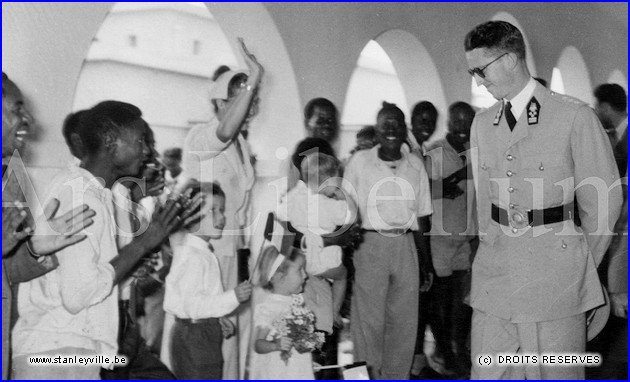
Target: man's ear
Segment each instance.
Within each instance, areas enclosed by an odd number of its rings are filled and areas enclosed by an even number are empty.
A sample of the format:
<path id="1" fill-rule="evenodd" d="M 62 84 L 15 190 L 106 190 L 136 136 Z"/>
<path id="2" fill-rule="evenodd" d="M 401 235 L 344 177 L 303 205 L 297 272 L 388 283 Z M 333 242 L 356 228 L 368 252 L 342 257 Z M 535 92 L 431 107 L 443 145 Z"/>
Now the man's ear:
<path id="1" fill-rule="evenodd" d="M 516 53 L 512 52 L 508 53 L 506 58 L 508 59 L 509 67 L 512 69 L 514 69 L 517 65 L 519 61 L 519 59 Z"/>

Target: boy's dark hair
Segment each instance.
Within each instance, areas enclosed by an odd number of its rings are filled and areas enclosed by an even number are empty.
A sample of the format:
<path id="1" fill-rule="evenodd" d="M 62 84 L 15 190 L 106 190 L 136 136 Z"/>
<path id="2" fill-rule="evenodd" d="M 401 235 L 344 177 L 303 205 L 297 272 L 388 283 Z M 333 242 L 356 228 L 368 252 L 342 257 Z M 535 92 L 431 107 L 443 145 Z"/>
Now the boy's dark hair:
<path id="1" fill-rule="evenodd" d="M 73 156 L 78 158 L 82 158 L 83 154 L 83 145 L 78 142 L 76 138 L 80 138 L 80 133 L 81 119 L 86 115 L 87 111 L 85 110 L 81 110 L 74 113 L 70 113 L 65 119 L 62 126 L 62 134 L 69 149 Z"/>
<path id="2" fill-rule="evenodd" d="M 121 132 L 137 121 L 142 121 L 145 129 L 145 134 L 148 129 L 148 125 L 142 119 L 142 113 L 139 108 L 131 104 L 118 101 L 113 101 L 104 101 L 83 113 L 79 121 L 79 135 L 83 143 L 85 154 L 94 154 L 107 145 L 111 144 L 120 136 Z"/>
<path id="3" fill-rule="evenodd" d="M 501 52 L 506 52 L 515 53 L 520 60 L 525 60 L 526 56 L 526 51 L 524 39 L 519 29 L 510 23 L 503 21 L 488 21 L 477 26 L 466 35 L 464 45 L 466 53 L 478 48 L 484 48 Z"/>
<path id="4" fill-rule="evenodd" d="M 305 120 L 309 120 L 312 117 L 316 107 L 323 108 L 330 108 L 333 112 L 333 117 L 336 122 L 338 119 L 338 111 L 335 105 L 329 100 L 325 98 L 315 98 L 309 101 L 306 105 L 304 110 L 304 114 Z"/>
<path id="5" fill-rule="evenodd" d="M 169 148 L 165 150 L 163 154 L 164 158 L 167 158 L 179 161 L 182 161 L 182 149 L 178 147 L 173 147 L 175 148 Z"/>
<path id="6" fill-rule="evenodd" d="M 412 118 L 415 116 L 420 114 L 426 111 L 427 112 L 431 115 L 433 119 L 437 120 L 438 115 L 438 111 L 432 103 L 428 101 L 421 101 L 415 105 L 412 111 Z"/>
<path id="7" fill-rule="evenodd" d="M 291 158 L 292 163 L 298 170 L 301 169 L 301 164 L 305 156 L 313 152 L 318 151 L 319 153 L 329 155 L 335 157 L 334 151 L 330 143 L 323 139 L 319 138 L 309 137 L 299 142 Z"/>
<path id="8" fill-rule="evenodd" d="M 626 94 L 624 90 L 619 84 L 601 84 L 595 89 L 594 94 L 599 103 L 608 103 L 614 110 L 618 112 L 622 112 L 626 111 L 627 105 L 627 98 Z"/>
<path id="9" fill-rule="evenodd" d="M 191 191 L 190 192 L 190 199 L 200 193 L 206 194 L 210 194 L 214 197 L 215 196 L 226 198 L 225 192 L 222 189 L 218 183 L 212 182 L 199 182 L 195 180 L 190 180 L 192 184 L 188 187 Z M 201 204 L 194 213 L 199 213 L 202 207 Z"/>
<path id="10" fill-rule="evenodd" d="M 392 113 L 399 122 L 401 122 L 404 126 L 405 122 L 405 117 L 403 111 L 394 104 L 383 101 L 382 106 L 377 115 L 377 119 L 380 118 L 383 114 L 388 113 Z"/>

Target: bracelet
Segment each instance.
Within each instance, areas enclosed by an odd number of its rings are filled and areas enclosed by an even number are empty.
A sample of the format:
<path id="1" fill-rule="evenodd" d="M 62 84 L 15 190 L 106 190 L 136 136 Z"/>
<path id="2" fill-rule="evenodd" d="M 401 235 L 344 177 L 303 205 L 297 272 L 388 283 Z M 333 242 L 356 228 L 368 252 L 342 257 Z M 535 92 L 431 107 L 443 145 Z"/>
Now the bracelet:
<path id="1" fill-rule="evenodd" d="M 26 245 L 27 249 L 31 256 L 37 259 L 38 259 L 42 256 L 38 254 L 31 248 L 30 243 L 30 239 L 28 240 L 26 240 Z"/>
<path id="2" fill-rule="evenodd" d="M 254 87 L 252 87 L 254 86 L 250 84 L 246 84 L 245 90 L 249 92 L 252 92 Z"/>

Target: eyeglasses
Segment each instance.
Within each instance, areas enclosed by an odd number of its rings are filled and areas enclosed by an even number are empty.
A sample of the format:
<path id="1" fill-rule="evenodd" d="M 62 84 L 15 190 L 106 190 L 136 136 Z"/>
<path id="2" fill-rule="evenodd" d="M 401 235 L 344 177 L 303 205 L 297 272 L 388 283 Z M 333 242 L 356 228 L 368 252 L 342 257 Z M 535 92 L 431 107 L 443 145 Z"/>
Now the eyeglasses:
<path id="1" fill-rule="evenodd" d="M 474 77 L 475 74 L 479 76 L 480 78 L 485 79 L 485 75 L 484 71 L 493 63 L 497 61 L 504 56 L 508 54 L 508 52 L 505 53 L 499 56 L 492 61 L 482 67 L 478 67 L 470 69 L 468 69 L 468 73 L 472 76 Z"/>

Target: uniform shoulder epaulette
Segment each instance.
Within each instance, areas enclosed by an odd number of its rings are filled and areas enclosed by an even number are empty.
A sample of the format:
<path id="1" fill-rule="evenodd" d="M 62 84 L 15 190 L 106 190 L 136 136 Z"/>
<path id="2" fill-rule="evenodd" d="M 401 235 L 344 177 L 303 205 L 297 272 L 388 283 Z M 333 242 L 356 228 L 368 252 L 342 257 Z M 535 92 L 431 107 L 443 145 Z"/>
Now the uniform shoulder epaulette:
<path id="1" fill-rule="evenodd" d="M 577 98 L 570 96 L 562 94 L 561 94 L 551 91 L 550 93 L 553 99 L 554 99 L 560 102 L 572 105 L 578 106 L 582 106 L 586 105 L 586 103 Z"/>

